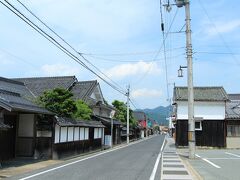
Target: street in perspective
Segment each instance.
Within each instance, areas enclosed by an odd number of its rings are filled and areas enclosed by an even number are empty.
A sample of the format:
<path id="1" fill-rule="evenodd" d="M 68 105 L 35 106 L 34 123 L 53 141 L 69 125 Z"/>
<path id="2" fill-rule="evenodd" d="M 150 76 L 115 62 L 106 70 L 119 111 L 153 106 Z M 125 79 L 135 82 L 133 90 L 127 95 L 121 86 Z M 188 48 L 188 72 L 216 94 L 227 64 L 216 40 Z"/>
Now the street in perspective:
<path id="1" fill-rule="evenodd" d="M 238 1 L 171 0 L 123 0 L 119 1 L 111 0 L 78 0 L 73 1 L 55 0 L 34 1 L 20 0 L 0 0 L 0 136 L 0 179 L 19 180 L 53 180 L 57 179 L 108 180 L 240 180 L 240 90 L 238 84 L 240 77 L 239 73 L 240 57 L 240 12 L 237 7 Z"/>

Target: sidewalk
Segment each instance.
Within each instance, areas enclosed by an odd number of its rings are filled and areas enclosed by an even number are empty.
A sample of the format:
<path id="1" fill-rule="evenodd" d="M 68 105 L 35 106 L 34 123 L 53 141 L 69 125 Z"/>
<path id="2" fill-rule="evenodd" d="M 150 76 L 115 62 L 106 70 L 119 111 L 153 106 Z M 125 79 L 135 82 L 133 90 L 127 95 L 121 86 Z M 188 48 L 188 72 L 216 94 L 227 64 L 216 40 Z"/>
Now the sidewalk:
<path id="1" fill-rule="evenodd" d="M 12 166 L 7 168 L 0 169 L 0 179 L 6 178 L 9 177 L 20 174 L 25 173 L 42 168 L 52 165 L 54 165 L 63 162 L 63 160 L 44 160 L 46 161 L 42 161 L 33 163 L 25 163 L 25 165 L 16 166 Z"/>
<path id="2" fill-rule="evenodd" d="M 162 155 L 162 167 L 161 178 L 162 180 L 173 179 L 171 180 L 178 179 L 185 179 L 192 180 L 190 179 L 198 180 L 202 179 L 197 173 L 186 160 L 186 159 L 182 158 L 184 157 L 178 153 L 176 148 L 175 145 L 173 138 L 166 138 L 166 140 L 167 142 Z"/>

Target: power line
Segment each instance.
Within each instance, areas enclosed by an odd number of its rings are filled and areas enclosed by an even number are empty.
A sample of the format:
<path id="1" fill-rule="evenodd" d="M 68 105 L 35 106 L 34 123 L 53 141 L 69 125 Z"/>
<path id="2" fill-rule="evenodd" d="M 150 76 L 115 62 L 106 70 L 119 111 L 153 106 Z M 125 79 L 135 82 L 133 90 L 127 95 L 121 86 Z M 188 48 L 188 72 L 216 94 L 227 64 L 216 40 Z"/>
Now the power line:
<path id="1" fill-rule="evenodd" d="M 0 51 L 1 51 L 6 54 L 10 56 L 19 61 L 24 62 L 24 63 L 29 65 L 35 68 L 36 68 L 38 67 L 28 61 L 16 55 L 14 55 L 14 54 L 7 51 L 3 49 L 0 49 Z"/>
<path id="2" fill-rule="evenodd" d="M 102 80 L 111 87 L 120 93 L 124 95 L 125 95 L 125 91 L 121 89 L 120 89 L 106 80 L 91 69 L 82 61 L 68 50 L 56 40 L 53 37 L 48 34 L 23 14 L 14 6 L 6 0 L 4 0 L 7 4 L 3 3 L 5 2 L 0 1 L 1 4 L 3 5 L 27 24 L 41 35 L 55 46 L 67 55 L 76 62 L 81 65 L 88 70 L 94 74 Z"/>
<path id="3" fill-rule="evenodd" d="M 178 12 L 178 9 L 176 9 L 174 16 L 170 25 L 166 34 L 164 38 L 164 42 L 166 40 L 172 27 L 173 23 L 175 20 L 176 16 Z M 149 67 L 148 71 L 140 78 L 139 79 L 135 84 L 136 84 L 143 80 L 150 71 L 152 67 L 153 66 Z M 153 59 L 153 61 L 157 61 L 156 60 L 163 47 L 163 45 L 162 43 L 158 51 L 155 55 Z"/>
<path id="4" fill-rule="evenodd" d="M 88 60 L 83 56 L 83 53 L 79 52 L 71 45 L 57 33 L 45 23 L 36 15 L 26 6 L 19 0 L 16 1 L 21 4 L 27 11 L 39 21 L 48 29 L 55 35 L 59 38 L 66 44 L 76 53 L 81 56 L 84 60 L 92 66 L 99 72 L 108 79 L 119 88 L 121 89 L 121 87 L 115 82 L 104 73 L 97 67 Z"/>
<path id="5" fill-rule="evenodd" d="M 113 54 L 115 53 L 110 54 L 102 53 L 82 53 L 83 55 L 90 56 L 119 56 L 117 57 L 122 56 L 135 56 L 149 54 L 156 54 L 154 53 L 158 52 L 158 50 L 154 51 L 150 51 L 136 52 L 129 52 L 121 53 L 117 53 Z M 175 47 L 177 48 L 173 48 L 172 50 L 176 50 L 186 48 L 184 47 Z M 168 51 L 170 50 L 165 50 Z"/>
<path id="6" fill-rule="evenodd" d="M 148 62 L 161 61 L 165 59 L 163 58 L 161 58 L 153 60 L 151 59 L 152 60 L 147 59 L 149 60 L 126 60 L 112 59 L 99 57 L 97 56 L 89 55 L 89 57 L 92 57 L 96 59 L 109 62 L 113 62 L 117 63 L 122 62 L 130 62 L 128 63 L 135 62 L 140 62 L 138 61 Z M 170 57 L 172 58 L 175 58 L 183 55 L 185 54 L 182 53 L 175 56 Z"/>
<path id="7" fill-rule="evenodd" d="M 199 3 L 202 9 L 211 23 L 215 29 L 220 38 L 224 45 L 230 53 L 230 54 L 234 60 L 235 60 L 238 65 L 240 65 L 240 64 L 237 58 L 235 57 L 230 48 L 226 42 L 224 38 L 219 31 L 217 27 L 210 16 L 209 15 L 201 0 L 198 0 Z"/>
<path id="8" fill-rule="evenodd" d="M 159 0 L 160 4 L 160 8 L 161 24 L 161 28 L 163 40 L 163 49 L 165 69 L 165 74 L 166 84 L 167 96 L 169 100 L 169 94 L 168 79 L 168 72 L 166 52 L 166 45 L 165 40 L 164 36 L 165 38 L 164 24 L 163 20 L 162 5 L 162 0 Z"/>
<path id="9" fill-rule="evenodd" d="M 196 51 L 192 53 L 205 54 L 216 54 L 225 55 L 223 54 L 228 55 L 240 55 L 240 53 L 224 52 L 215 52 L 201 51 Z"/>

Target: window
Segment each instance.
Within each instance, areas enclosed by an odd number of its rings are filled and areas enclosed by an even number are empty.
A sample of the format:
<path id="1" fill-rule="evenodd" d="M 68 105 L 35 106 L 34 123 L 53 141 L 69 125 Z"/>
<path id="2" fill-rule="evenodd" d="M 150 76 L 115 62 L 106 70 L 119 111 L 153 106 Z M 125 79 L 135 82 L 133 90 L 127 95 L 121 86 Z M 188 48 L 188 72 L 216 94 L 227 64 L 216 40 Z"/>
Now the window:
<path id="1" fill-rule="evenodd" d="M 202 129 L 202 121 L 195 121 L 195 130 L 197 131 L 201 131 Z"/>
<path id="2" fill-rule="evenodd" d="M 240 125 L 227 125 L 227 136 L 230 137 L 239 137 L 240 135 Z"/>

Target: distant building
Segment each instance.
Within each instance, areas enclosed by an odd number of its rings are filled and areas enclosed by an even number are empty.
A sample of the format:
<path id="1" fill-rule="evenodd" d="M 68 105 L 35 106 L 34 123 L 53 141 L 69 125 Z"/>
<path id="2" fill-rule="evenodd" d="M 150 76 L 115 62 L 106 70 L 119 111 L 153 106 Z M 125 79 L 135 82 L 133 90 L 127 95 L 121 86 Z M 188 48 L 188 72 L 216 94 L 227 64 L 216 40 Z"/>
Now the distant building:
<path id="1" fill-rule="evenodd" d="M 147 118 L 145 113 L 141 111 L 133 111 L 133 115 L 136 120 L 137 120 L 139 128 L 140 128 L 141 135 L 141 139 L 142 138 L 146 137 L 147 133 Z"/>

